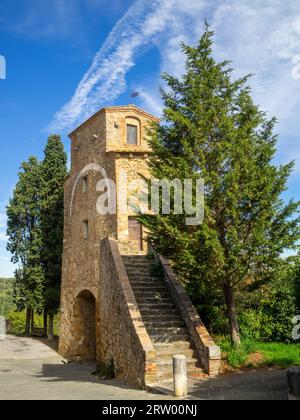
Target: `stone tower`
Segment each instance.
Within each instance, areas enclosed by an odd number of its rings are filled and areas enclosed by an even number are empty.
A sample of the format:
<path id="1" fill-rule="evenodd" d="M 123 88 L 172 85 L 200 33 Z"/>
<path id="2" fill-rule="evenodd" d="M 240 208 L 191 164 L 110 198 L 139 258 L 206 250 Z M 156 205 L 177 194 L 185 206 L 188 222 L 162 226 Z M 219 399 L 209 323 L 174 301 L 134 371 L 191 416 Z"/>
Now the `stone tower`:
<path id="1" fill-rule="evenodd" d="M 214 344 L 184 291 L 170 272 L 169 266 L 165 266 L 166 281 L 153 278 L 148 269 L 146 234 L 135 218 L 134 210 L 121 208 L 122 188 L 133 181 L 149 178 L 148 157 L 151 151 L 148 144 L 148 130 L 153 123 L 159 123 L 158 119 L 133 105 L 104 108 L 71 133 L 71 172 L 65 183 L 65 210 L 60 332 L 59 350 L 62 355 L 70 360 L 96 360 L 107 363 L 113 360 L 117 376 L 128 383 L 143 386 L 158 379 L 158 375 L 170 374 L 170 362 L 172 355 L 186 351 L 191 367 L 198 363 L 211 375 L 218 372 L 220 355 L 219 350 Z M 108 191 L 112 191 L 115 185 L 116 211 L 111 210 L 106 214 L 99 212 L 99 199 Z M 126 173 L 126 181 L 122 178 Z"/>
<path id="2" fill-rule="evenodd" d="M 99 358 L 100 351 L 94 321 L 94 314 L 96 310 L 96 323 L 100 323 L 95 304 L 99 299 L 99 266 L 100 242 L 103 238 L 110 237 L 117 239 L 122 254 L 142 254 L 147 252 L 147 244 L 141 228 L 132 215 L 121 213 L 102 215 L 97 212 L 96 204 L 100 194 L 97 190 L 97 184 L 104 176 L 118 184 L 120 175 L 123 171 L 127 174 L 128 182 L 140 176 L 148 177 L 147 157 L 150 151 L 147 140 L 147 132 L 151 124 L 160 120 L 133 105 L 102 109 L 70 134 L 71 144 L 71 168 L 70 175 L 65 182 L 65 221 L 61 304 L 60 343 L 60 353 L 70 358 L 81 359 L 92 359 Z"/>

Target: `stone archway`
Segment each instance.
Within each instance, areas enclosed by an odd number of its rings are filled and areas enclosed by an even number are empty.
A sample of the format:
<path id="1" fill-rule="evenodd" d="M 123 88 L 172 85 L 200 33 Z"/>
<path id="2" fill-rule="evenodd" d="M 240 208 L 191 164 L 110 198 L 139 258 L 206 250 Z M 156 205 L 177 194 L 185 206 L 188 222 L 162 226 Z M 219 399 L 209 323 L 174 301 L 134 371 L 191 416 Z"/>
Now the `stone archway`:
<path id="1" fill-rule="evenodd" d="M 77 360 L 86 361 L 94 361 L 96 358 L 96 300 L 93 294 L 88 290 L 82 290 L 77 296 L 75 300 L 74 311 L 74 339 L 76 351 L 75 352 L 75 356 Z"/>

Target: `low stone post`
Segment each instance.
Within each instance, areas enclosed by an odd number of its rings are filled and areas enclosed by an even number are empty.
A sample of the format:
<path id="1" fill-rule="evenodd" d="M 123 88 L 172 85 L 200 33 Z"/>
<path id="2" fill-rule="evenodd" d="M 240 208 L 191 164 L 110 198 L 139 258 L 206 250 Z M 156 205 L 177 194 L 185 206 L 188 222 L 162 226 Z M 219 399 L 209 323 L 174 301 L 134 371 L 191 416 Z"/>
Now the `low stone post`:
<path id="1" fill-rule="evenodd" d="M 300 366 L 298 367 L 293 367 L 289 368 L 287 374 L 288 378 L 289 396 L 289 400 L 300 400 Z"/>
<path id="2" fill-rule="evenodd" d="M 188 394 L 187 373 L 187 360 L 185 356 L 183 355 L 177 355 L 173 357 L 173 367 L 174 389 L 174 393 L 175 397 L 180 397 L 178 398 L 186 397 Z"/>

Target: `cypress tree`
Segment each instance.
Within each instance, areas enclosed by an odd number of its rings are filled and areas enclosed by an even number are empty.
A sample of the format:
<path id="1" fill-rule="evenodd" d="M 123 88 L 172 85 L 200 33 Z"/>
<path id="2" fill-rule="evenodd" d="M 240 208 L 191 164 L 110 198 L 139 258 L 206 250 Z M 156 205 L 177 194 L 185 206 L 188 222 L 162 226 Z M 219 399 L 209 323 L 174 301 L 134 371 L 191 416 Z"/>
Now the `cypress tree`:
<path id="1" fill-rule="evenodd" d="M 26 329 L 26 334 L 29 335 L 31 319 L 34 311 L 42 312 L 44 304 L 44 279 L 40 256 L 41 256 L 41 248 L 40 213 L 40 165 L 38 161 L 35 157 L 30 157 L 28 161 L 22 163 L 15 189 L 7 207 L 8 226 L 7 230 L 8 240 L 7 248 L 12 254 L 12 262 L 19 265 L 15 273 L 15 284 L 14 299 L 18 310 L 27 310 Z"/>
<path id="2" fill-rule="evenodd" d="M 198 226 L 187 226 L 186 221 L 187 214 L 175 215 L 142 216 L 141 220 L 150 230 L 150 235 L 160 251 L 173 258 L 177 271 L 185 280 L 195 296 L 203 288 L 220 290 L 226 304 L 232 342 L 236 345 L 240 344 L 239 328 L 235 305 L 235 293 L 242 285 L 252 283 L 254 287 L 270 280 L 281 262 L 281 255 L 285 250 L 293 248 L 299 237 L 299 219 L 294 216 L 300 205 L 292 200 L 287 203 L 282 202 L 281 195 L 286 189 L 287 180 L 293 168 L 293 163 L 277 167 L 273 161 L 276 150 L 277 137 L 274 133 L 275 119 L 269 119 L 251 99 L 251 91 L 247 83 L 250 76 L 233 80 L 229 61 L 217 63 L 213 56 L 213 33 L 207 28 L 196 47 L 182 45 L 186 60 L 186 70 L 181 80 L 164 73 L 168 89 L 161 92 L 164 102 L 163 122 L 153 131 L 150 143 L 154 152 L 149 162 L 154 178 L 171 180 L 176 179 L 203 179 L 205 184 L 205 214 L 203 223 Z"/>
<path id="3" fill-rule="evenodd" d="M 60 298 L 61 272 L 63 245 L 64 202 L 63 185 L 64 180 L 67 174 L 67 157 L 60 136 L 49 136 L 44 152 L 44 157 L 41 168 L 41 222 L 42 244 L 42 261 L 44 270 L 45 282 L 45 310 L 49 317 L 49 331 L 52 336 L 53 326 L 53 317 L 59 308 Z"/>

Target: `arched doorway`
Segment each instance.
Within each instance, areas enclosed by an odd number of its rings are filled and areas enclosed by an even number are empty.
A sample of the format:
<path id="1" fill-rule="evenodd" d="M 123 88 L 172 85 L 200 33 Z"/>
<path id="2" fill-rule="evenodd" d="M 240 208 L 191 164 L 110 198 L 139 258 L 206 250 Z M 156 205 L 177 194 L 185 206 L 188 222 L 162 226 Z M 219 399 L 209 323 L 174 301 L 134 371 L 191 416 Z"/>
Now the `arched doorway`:
<path id="1" fill-rule="evenodd" d="M 96 360 L 96 302 L 95 298 L 91 292 L 87 290 L 82 291 L 76 298 L 74 310 L 74 318 L 75 322 L 74 329 L 74 338 L 76 351 L 75 352 L 76 359 L 84 361 Z"/>

